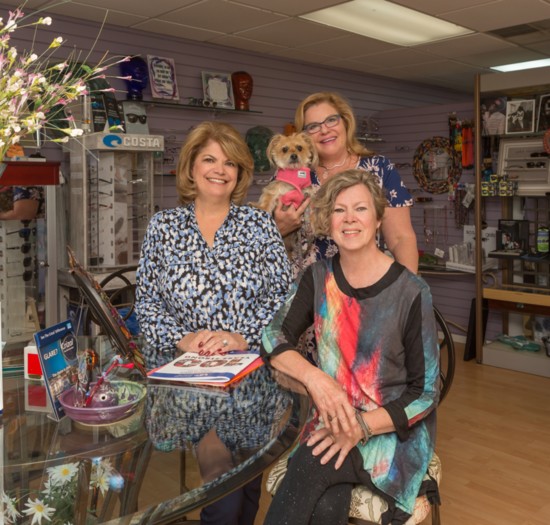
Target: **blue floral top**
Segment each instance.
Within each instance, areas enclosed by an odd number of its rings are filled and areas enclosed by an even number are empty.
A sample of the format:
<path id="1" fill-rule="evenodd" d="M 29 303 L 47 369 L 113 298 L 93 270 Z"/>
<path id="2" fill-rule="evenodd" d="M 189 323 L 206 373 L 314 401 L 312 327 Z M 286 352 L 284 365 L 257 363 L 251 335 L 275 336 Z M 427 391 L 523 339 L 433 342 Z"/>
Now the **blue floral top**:
<path id="1" fill-rule="evenodd" d="M 26 187 L 21 187 L 17 186 L 9 187 L 4 187 L 0 186 L 0 211 L 8 211 L 13 209 L 13 204 L 18 201 L 31 199 L 39 201 L 39 207 L 38 214 L 41 214 L 44 201 L 44 188 L 32 186 Z"/>
<path id="2" fill-rule="evenodd" d="M 176 344 L 188 333 L 207 329 L 240 333 L 248 342 L 250 351 L 259 352 L 261 333 L 283 302 L 291 284 L 290 266 L 280 234 L 271 216 L 266 212 L 252 207 L 231 205 L 229 213 L 215 236 L 214 244 L 211 249 L 202 236 L 196 221 L 194 203 L 186 206 L 158 212 L 151 220 L 144 239 L 136 279 L 136 308 L 141 328 L 149 347 L 144 352 L 148 367 L 155 367 L 170 361 L 177 356 Z"/>

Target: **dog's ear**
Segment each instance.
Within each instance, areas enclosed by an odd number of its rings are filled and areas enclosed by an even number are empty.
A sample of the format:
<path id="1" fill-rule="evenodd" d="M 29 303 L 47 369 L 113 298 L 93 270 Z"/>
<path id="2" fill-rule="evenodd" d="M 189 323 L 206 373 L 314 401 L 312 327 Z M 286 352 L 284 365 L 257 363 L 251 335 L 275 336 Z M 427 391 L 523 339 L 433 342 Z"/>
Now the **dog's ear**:
<path id="1" fill-rule="evenodd" d="M 319 160 L 317 151 L 314 143 L 310 135 L 306 132 L 302 132 L 301 134 L 305 143 L 307 144 L 310 152 L 309 163 L 310 167 L 315 168 L 317 167 Z"/>
<path id="2" fill-rule="evenodd" d="M 281 134 L 275 134 L 271 139 L 268 145 L 266 152 L 266 154 L 269 160 L 272 167 L 277 167 L 275 162 L 273 156 L 274 151 L 277 149 L 280 142 L 285 136 Z"/>

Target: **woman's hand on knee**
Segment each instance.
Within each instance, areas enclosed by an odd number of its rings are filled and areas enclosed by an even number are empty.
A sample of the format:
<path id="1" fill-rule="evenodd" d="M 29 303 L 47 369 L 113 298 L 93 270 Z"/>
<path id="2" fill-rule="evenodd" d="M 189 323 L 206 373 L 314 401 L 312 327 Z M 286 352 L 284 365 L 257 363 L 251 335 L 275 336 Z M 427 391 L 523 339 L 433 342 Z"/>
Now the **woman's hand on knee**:
<path id="1" fill-rule="evenodd" d="M 338 436 L 333 435 L 329 428 L 325 427 L 311 433 L 310 437 L 307 442 L 308 446 L 313 447 L 312 452 L 313 456 L 321 456 L 320 463 L 324 465 L 331 461 L 333 457 L 337 456 L 335 463 L 335 469 L 340 468 L 351 449 L 358 443 L 341 432 Z"/>

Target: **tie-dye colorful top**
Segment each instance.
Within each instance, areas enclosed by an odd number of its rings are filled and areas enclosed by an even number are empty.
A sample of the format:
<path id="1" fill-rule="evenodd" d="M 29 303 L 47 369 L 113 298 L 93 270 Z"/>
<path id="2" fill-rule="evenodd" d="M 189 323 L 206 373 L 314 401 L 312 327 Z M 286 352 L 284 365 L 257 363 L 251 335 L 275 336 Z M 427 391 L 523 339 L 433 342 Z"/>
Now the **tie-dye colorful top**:
<path id="1" fill-rule="evenodd" d="M 439 349 L 430 289 L 423 279 L 394 262 L 386 274 L 374 285 L 359 289 L 352 288 L 346 280 L 337 256 L 311 265 L 295 285 L 285 303 L 264 331 L 262 340 L 263 354 L 267 357 L 295 348 L 302 333 L 312 324 L 318 345 L 320 368 L 343 385 L 353 406 L 364 411 L 385 407 L 397 431 L 375 436 L 364 446 L 358 445 L 363 458 L 364 467 L 369 473 L 375 486 L 394 499 L 397 506 L 410 514 L 434 450 L 436 430 L 436 408 L 439 397 Z M 315 411 L 302 437 L 305 442 L 309 432 L 319 424 Z"/>

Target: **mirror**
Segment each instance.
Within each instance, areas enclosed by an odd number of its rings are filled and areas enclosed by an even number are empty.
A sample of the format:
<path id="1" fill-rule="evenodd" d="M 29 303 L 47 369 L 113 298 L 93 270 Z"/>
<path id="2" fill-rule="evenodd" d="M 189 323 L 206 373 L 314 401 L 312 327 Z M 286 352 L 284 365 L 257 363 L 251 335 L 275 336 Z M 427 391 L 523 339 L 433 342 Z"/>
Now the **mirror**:
<path id="1" fill-rule="evenodd" d="M 461 166 L 461 157 L 450 144 L 449 139 L 442 137 L 433 137 L 433 138 L 425 140 L 419 145 L 415 152 L 413 166 L 413 173 L 419 184 L 426 191 L 435 194 L 441 194 L 449 191 L 449 186 L 453 186 L 460 178 L 462 169 Z"/>

